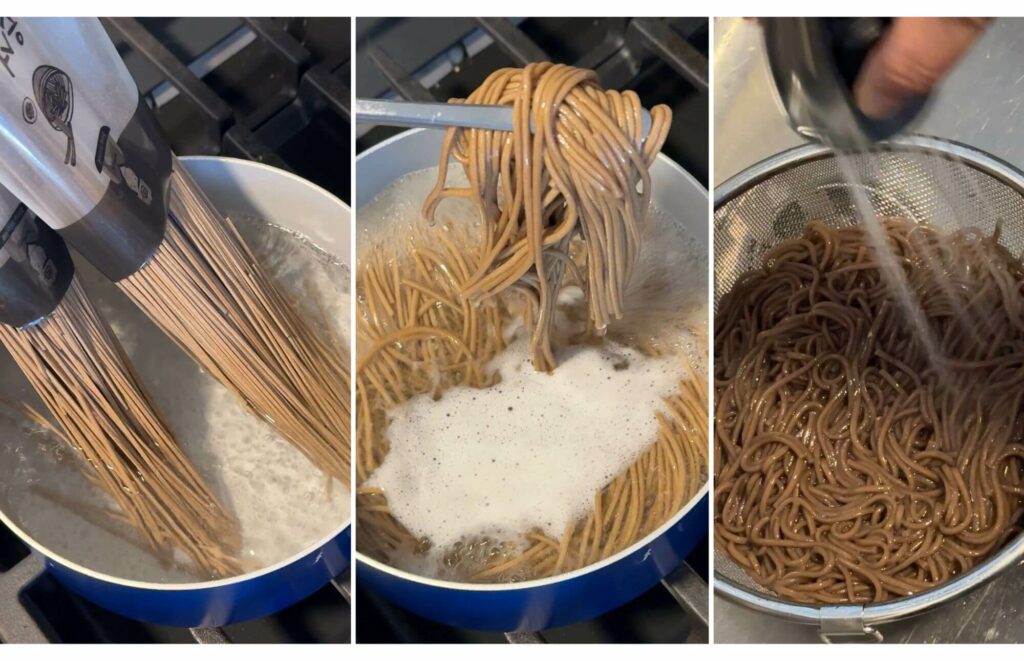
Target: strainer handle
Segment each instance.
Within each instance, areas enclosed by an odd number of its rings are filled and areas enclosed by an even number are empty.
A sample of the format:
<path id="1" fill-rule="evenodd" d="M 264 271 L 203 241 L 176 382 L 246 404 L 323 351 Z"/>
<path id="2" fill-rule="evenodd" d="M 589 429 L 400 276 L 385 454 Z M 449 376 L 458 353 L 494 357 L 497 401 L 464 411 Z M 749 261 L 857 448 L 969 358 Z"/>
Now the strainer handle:
<path id="1" fill-rule="evenodd" d="M 819 638 L 824 642 L 830 644 L 860 642 L 868 642 L 879 643 L 883 642 L 883 637 L 880 631 L 873 627 L 866 624 L 864 620 L 864 608 L 860 605 L 848 606 L 825 606 L 820 609 L 819 622 Z"/>

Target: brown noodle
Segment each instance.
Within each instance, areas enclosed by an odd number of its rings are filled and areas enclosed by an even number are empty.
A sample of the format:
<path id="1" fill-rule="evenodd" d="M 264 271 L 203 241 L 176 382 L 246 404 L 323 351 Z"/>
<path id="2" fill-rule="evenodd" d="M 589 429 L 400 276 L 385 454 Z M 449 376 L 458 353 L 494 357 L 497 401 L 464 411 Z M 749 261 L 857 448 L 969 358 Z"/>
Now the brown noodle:
<path id="1" fill-rule="evenodd" d="M 172 339 L 243 402 L 257 416 L 267 421 L 322 471 L 347 485 L 350 481 L 350 398 L 348 353 L 335 338 L 322 338 L 266 274 L 229 220 L 216 210 L 187 172 L 175 160 L 170 187 L 166 236 L 151 260 L 137 272 L 117 284 Z"/>
<path id="2" fill-rule="evenodd" d="M 768 254 L 761 269 L 745 274 L 720 302 L 715 323 L 715 542 L 759 584 L 790 600 L 813 603 L 878 602 L 927 590 L 971 569 L 1019 532 L 1024 505 L 1024 300 L 1024 266 L 992 237 L 968 229 L 944 236 L 932 228 L 901 219 L 884 220 L 888 240 L 940 344 L 940 356 L 928 356 L 918 333 L 904 321 L 860 225 L 836 229 L 812 222 L 800 238 L 785 241 Z"/>
<path id="3" fill-rule="evenodd" d="M 586 282 L 591 321 L 602 332 L 612 318 L 622 318 L 623 293 L 640 249 L 640 227 L 650 207 L 651 185 L 648 170 L 667 136 L 672 112 L 664 105 L 652 107 L 650 133 L 643 141 L 642 107 L 636 93 L 600 89 L 593 71 L 553 63 L 534 63 L 523 69 L 502 69 L 493 73 L 466 99 L 453 102 L 514 106 L 514 132 L 452 129 L 447 132 L 441 155 L 437 185 L 425 201 L 423 215 L 430 220 L 442 199 L 461 196 L 473 200 L 482 222 L 482 256 L 459 293 L 473 299 L 494 295 L 516 284 L 527 287 L 537 298 L 537 315 L 530 351 L 536 370 L 549 371 L 556 367 L 549 340 L 555 300 L 570 263 L 567 246 L 576 235 L 583 237 L 586 249 Z M 450 157 L 462 165 L 470 184 L 468 188 L 451 188 L 446 181 Z"/>
<path id="4" fill-rule="evenodd" d="M 237 522 L 229 515 L 180 448 L 137 377 L 113 332 L 93 307 L 76 278 L 59 305 L 44 321 L 19 329 L 0 324 L 0 339 L 62 427 L 58 430 L 34 413 L 36 421 L 52 429 L 79 454 L 85 464 L 87 477 L 118 504 L 118 511 L 108 510 L 103 513 L 132 527 L 154 554 L 170 564 L 171 549 L 180 549 L 194 562 L 203 578 L 218 578 L 238 574 L 240 535 Z"/>
<path id="5" fill-rule="evenodd" d="M 621 297 L 640 248 L 639 239 L 650 201 L 649 167 L 668 131 L 668 109 L 655 107 L 650 137 L 640 148 L 640 103 L 634 93 L 607 92 L 598 88 L 592 72 L 547 63 L 497 71 L 466 101 L 515 106 L 516 132 L 451 129 L 445 138 L 438 183 L 424 205 L 424 214 L 432 218 L 444 197 L 471 199 L 482 219 L 482 240 L 465 224 L 449 223 L 414 228 L 408 235 L 362 248 L 357 271 L 357 483 L 361 485 L 386 458 L 385 412 L 418 393 L 438 395 L 451 386 L 489 387 L 496 381 L 484 365 L 506 346 L 501 332 L 511 318 L 519 317 L 532 329 L 531 354 L 537 369 L 554 369 L 551 322 L 559 289 L 574 283 L 584 288 L 592 324 L 591 343 L 623 307 Z M 595 495 L 593 511 L 555 538 L 533 529 L 521 544 L 479 537 L 443 550 L 446 570 L 460 580 L 495 582 L 545 577 L 586 566 L 624 549 L 668 520 L 697 492 L 706 479 L 708 414 L 705 380 L 691 371 L 660 413 L 658 438 L 634 464 Z M 356 494 L 359 550 L 393 564 L 400 553 L 425 551 L 430 541 L 416 539 L 391 515 L 382 489 L 362 486 Z M 451 156 L 461 164 L 471 184 L 467 189 L 446 188 L 447 162 Z M 537 133 L 529 133 L 531 115 Z"/>

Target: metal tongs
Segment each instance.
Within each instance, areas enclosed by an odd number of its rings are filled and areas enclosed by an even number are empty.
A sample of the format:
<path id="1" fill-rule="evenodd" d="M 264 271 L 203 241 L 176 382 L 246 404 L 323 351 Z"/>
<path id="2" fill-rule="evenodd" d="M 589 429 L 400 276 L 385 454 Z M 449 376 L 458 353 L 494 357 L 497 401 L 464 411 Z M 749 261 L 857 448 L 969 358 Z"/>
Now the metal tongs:
<path id="1" fill-rule="evenodd" d="M 513 128 L 513 110 L 511 106 L 478 105 L 470 104 L 453 104 L 434 102 L 416 102 L 370 99 L 356 99 L 355 112 L 357 122 L 412 128 L 438 128 L 459 127 L 512 132 Z M 642 133 L 644 140 L 650 134 L 651 118 L 647 109 L 642 109 Z"/>

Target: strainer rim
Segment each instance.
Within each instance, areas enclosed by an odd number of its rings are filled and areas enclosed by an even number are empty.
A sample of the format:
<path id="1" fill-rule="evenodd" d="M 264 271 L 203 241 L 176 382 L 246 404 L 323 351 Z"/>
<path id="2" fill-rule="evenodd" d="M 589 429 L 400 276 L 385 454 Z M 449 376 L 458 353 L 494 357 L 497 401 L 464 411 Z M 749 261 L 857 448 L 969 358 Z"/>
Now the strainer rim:
<path id="1" fill-rule="evenodd" d="M 910 150 L 937 152 L 942 155 L 954 157 L 994 177 L 1024 193 L 1024 171 L 1004 160 L 980 149 L 953 140 L 921 134 L 914 134 L 888 140 L 874 146 L 882 151 L 899 151 Z M 762 181 L 781 172 L 807 162 L 831 156 L 834 150 L 822 143 L 805 143 L 770 156 L 742 170 L 714 187 L 714 211 Z"/>
<path id="2" fill-rule="evenodd" d="M 859 618 L 865 626 L 881 624 L 920 614 L 970 592 L 990 581 L 1003 571 L 1019 563 L 1024 556 L 1024 533 L 1020 533 L 1006 547 L 983 563 L 957 578 L 915 595 L 874 604 L 862 605 Z M 835 613 L 849 611 L 850 605 L 835 606 L 807 604 L 785 601 L 771 594 L 754 592 L 735 583 L 715 570 L 715 593 L 734 603 L 788 620 L 806 624 L 820 624 L 825 616 Z"/>

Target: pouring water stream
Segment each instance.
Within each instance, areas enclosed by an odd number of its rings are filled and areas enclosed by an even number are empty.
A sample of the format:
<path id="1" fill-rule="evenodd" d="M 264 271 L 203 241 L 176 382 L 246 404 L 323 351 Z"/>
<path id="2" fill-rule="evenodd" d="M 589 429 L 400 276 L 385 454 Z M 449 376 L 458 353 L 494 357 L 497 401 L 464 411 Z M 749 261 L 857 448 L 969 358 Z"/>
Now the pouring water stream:
<path id="1" fill-rule="evenodd" d="M 832 148 L 842 176 L 849 185 L 850 195 L 880 267 L 881 274 L 892 291 L 897 305 L 904 318 L 923 345 L 929 362 L 940 378 L 940 382 L 948 382 L 941 360 L 942 354 L 939 341 L 889 242 L 882 221 L 878 216 L 858 174 L 850 154 L 840 149 Z"/>

